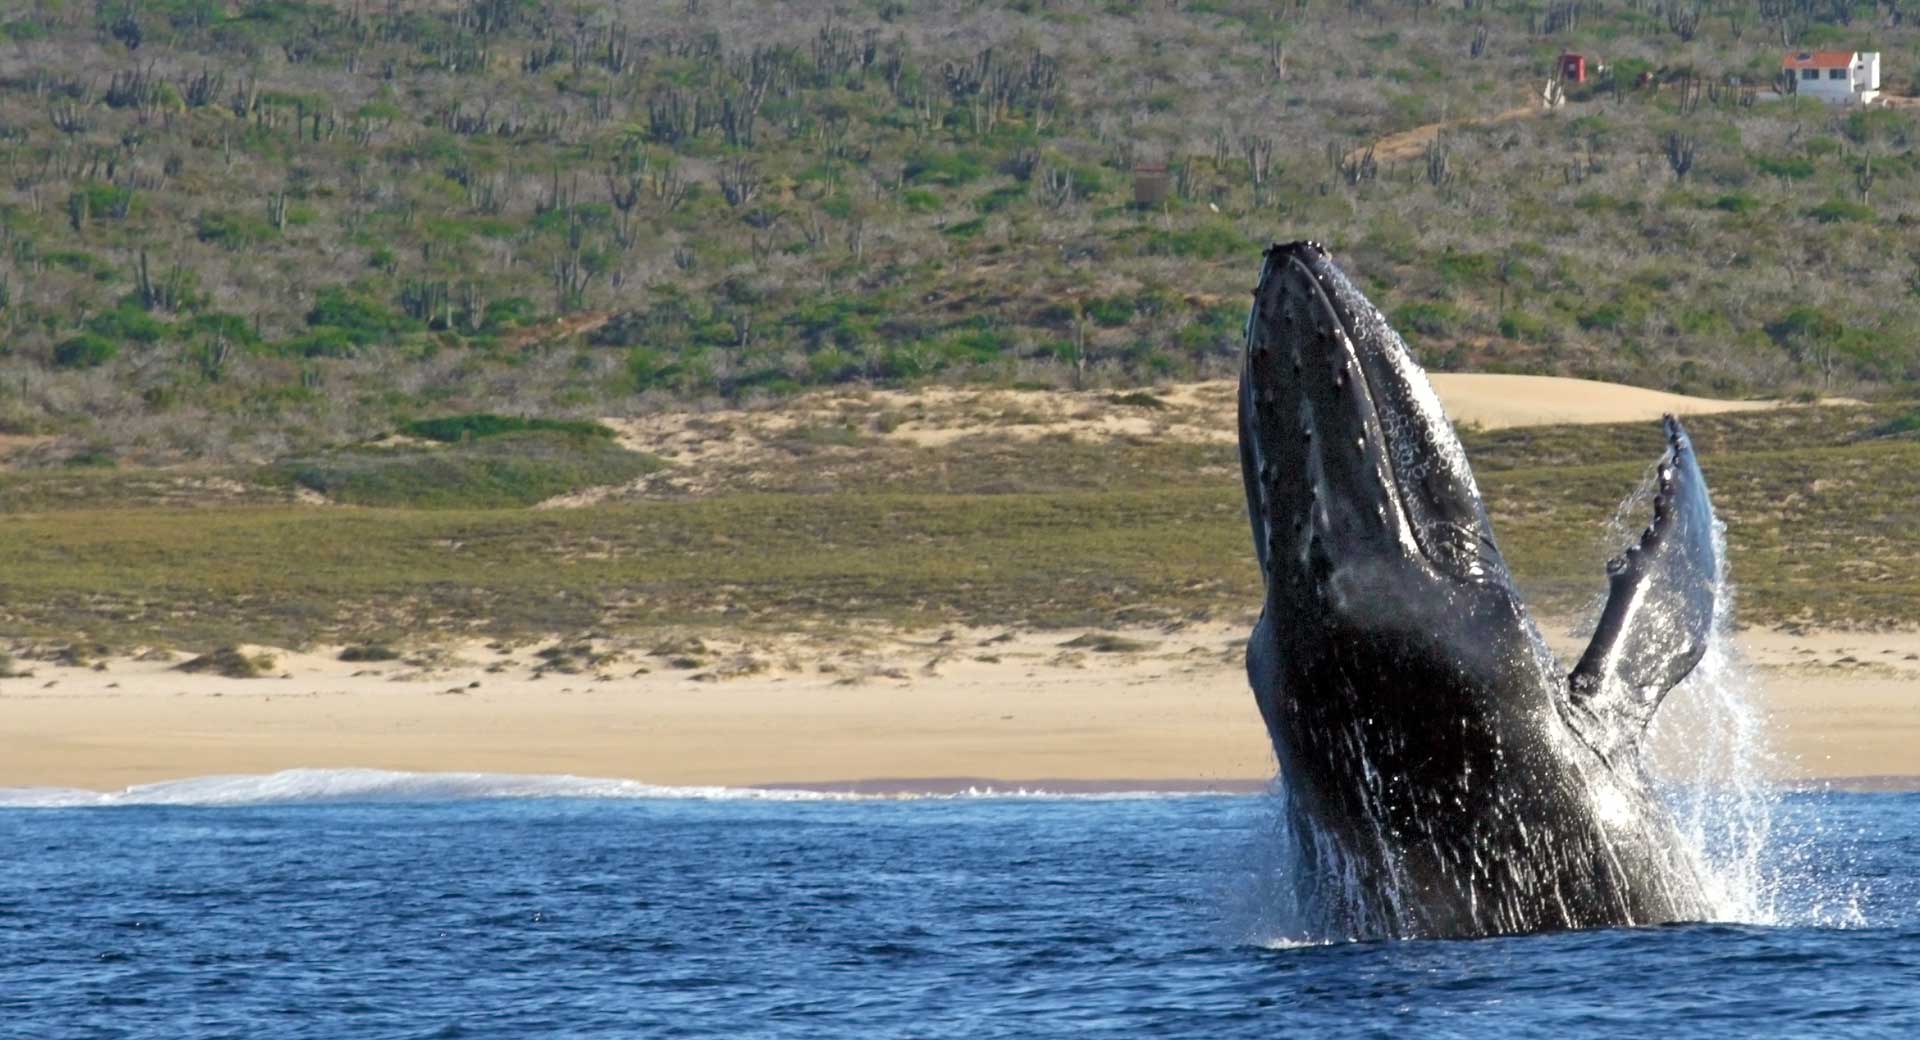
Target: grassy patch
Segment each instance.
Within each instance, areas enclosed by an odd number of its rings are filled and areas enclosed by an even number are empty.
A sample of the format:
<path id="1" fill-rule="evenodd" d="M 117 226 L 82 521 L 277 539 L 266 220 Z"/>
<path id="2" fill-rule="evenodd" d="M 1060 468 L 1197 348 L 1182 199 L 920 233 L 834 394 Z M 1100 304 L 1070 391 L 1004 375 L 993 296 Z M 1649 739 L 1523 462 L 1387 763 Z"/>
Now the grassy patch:
<path id="1" fill-rule="evenodd" d="M 472 413 L 410 422 L 401 426 L 401 432 L 409 436 L 446 443 L 474 440 L 516 433 L 537 432 L 551 432 L 590 437 L 613 437 L 613 430 L 601 423 L 584 420 L 558 420 L 504 416 L 488 413 Z"/>
<path id="2" fill-rule="evenodd" d="M 1081 629 L 1088 650 L 1102 633 L 1180 619 L 1249 619 L 1260 603 L 1232 445 L 1170 445 L 1147 439 L 1098 444 L 982 438 L 960 450 L 902 449 L 871 438 L 849 448 L 848 479 L 825 488 L 781 462 L 740 478 L 716 469 L 714 496 L 549 511 L 446 506 L 446 495 L 411 493 L 433 509 L 236 506 L 197 509 L 101 507 L 0 515 L 0 601 L 8 604 L 10 629 L 26 638 L 73 640 L 77 634 L 112 645 L 377 644 L 455 633 L 523 638 L 557 632 L 671 630 L 716 626 L 778 631 L 850 623 L 1020 625 Z M 1728 539 L 1743 621 L 1878 625 L 1920 621 L 1920 530 L 1904 519 L 1920 493 L 1920 441 L 1859 438 L 1911 408 L 1791 408 L 1689 419 Z M 1504 550 L 1530 600 L 1547 613 L 1575 612 L 1605 588 L 1604 560 L 1622 546 L 1604 525 L 1663 450 L 1657 423 L 1470 432 L 1465 438 Z M 663 646 L 664 659 L 701 667 L 707 656 L 685 641 Z M 435 452 L 452 457 L 542 433 L 495 438 Z M 570 667 L 588 663 L 567 649 Z"/>
<path id="3" fill-rule="evenodd" d="M 602 437 L 549 432 L 502 433 L 440 449 L 364 448 L 270 466 L 258 475 L 263 484 L 300 487 L 346 504 L 422 508 L 475 508 L 525 506 L 590 487 L 623 483 L 659 469 L 663 464 L 652 456 L 626 451 Z"/>
<path id="4" fill-rule="evenodd" d="M 227 646 L 190 659 L 175 666 L 176 670 L 194 674 L 209 673 L 229 678 L 248 679 L 261 677 L 272 670 L 276 663 L 271 655 L 247 655 L 234 646 Z"/>

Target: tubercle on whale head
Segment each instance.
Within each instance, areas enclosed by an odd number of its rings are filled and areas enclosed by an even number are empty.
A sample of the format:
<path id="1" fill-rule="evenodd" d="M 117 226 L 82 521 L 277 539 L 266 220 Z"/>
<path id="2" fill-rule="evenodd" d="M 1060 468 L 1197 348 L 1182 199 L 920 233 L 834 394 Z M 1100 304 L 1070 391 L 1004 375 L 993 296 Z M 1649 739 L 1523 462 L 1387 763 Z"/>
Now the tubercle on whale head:
<path id="1" fill-rule="evenodd" d="M 1312 541 L 1335 542 L 1348 552 L 1364 547 L 1397 553 L 1456 582 L 1505 584 L 1509 579 L 1464 453 L 1420 365 L 1380 312 L 1332 261 L 1332 255 L 1321 242 L 1301 241 L 1269 247 L 1248 324 L 1241 388 L 1242 460 L 1256 542 L 1268 572 Z"/>

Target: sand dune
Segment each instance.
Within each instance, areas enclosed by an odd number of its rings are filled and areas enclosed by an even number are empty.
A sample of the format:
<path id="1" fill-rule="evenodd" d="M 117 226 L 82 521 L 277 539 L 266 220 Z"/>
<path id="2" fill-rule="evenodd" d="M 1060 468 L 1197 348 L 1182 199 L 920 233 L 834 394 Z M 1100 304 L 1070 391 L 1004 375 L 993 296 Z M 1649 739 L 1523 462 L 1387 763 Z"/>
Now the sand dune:
<path id="1" fill-rule="evenodd" d="M 792 437 L 853 430 L 866 444 L 943 448 L 970 436 L 1032 440 L 1065 436 L 1094 444 L 1122 438 L 1152 438 L 1169 442 L 1231 444 L 1235 439 L 1236 385 L 1229 380 L 1163 385 L 1142 391 L 1019 390 L 989 387 L 927 387 L 911 390 L 834 390 L 809 393 L 764 407 L 662 412 L 644 416 L 605 418 L 627 448 L 656 454 L 677 464 L 672 475 L 642 479 L 642 487 L 658 479 L 698 482 L 701 466 L 747 466 L 767 457 L 766 445 Z M 1668 412 L 1685 415 L 1778 407 L 1779 402 L 1714 400 L 1591 380 L 1540 376 L 1441 373 L 1432 377 L 1436 391 L 1454 422 L 1490 428 L 1546 424 L 1651 421 Z M 546 502 L 549 508 L 592 504 L 622 489 L 599 489 Z"/>
<path id="2" fill-rule="evenodd" d="M 1628 422 L 1657 419 L 1664 414 L 1688 415 L 1776 408 L 1780 402 L 1723 400 L 1689 396 L 1600 381 L 1544 376 L 1456 373 L 1435 373 L 1429 377 L 1447 412 L 1456 423 L 1493 428 L 1536 425 Z"/>

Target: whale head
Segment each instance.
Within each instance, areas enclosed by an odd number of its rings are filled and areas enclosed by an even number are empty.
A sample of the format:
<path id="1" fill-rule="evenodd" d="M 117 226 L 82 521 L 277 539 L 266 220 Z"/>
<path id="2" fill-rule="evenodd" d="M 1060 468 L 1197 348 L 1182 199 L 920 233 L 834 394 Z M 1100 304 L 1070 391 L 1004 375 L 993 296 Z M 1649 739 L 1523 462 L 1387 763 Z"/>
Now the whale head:
<path id="1" fill-rule="evenodd" d="M 1325 587 L 1343 563 L 1366 560 L 1446 584 L 1507 587 L 1511 582 L 1463 450 L 1419 363 L 1383 316 L 1316 242 L 1297 242 L 1269 248 L 1250 317 L 1239 401 L 1240 446 L 1254 541 L 1268 585 Z"/>

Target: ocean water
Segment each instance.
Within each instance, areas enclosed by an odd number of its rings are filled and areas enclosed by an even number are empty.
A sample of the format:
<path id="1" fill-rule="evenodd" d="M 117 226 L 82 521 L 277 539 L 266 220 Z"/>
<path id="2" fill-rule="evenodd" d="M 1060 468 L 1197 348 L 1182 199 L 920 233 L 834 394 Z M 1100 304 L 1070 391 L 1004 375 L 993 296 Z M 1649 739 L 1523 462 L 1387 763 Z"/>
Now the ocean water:
<path id="1" fill-rule="evenodd" d="M 1533 1037 L 1602 1036 L 1920 1036 L 1920 795 L 1789 793 L 1772 805 L 1761 885 L 1739 921 L 1473 940 L 1374 942 L 1291 935 L 1264 895 L 1272 886 L 1273 796 L 970 796 L 903 800 L 660 788 L 579 779 L 309 772 L 159 785 L 112 798 L 57 791 L 0 791 L 0 1038 L 273 1037 L 277 1038 L 1310 1036 Z"/>

